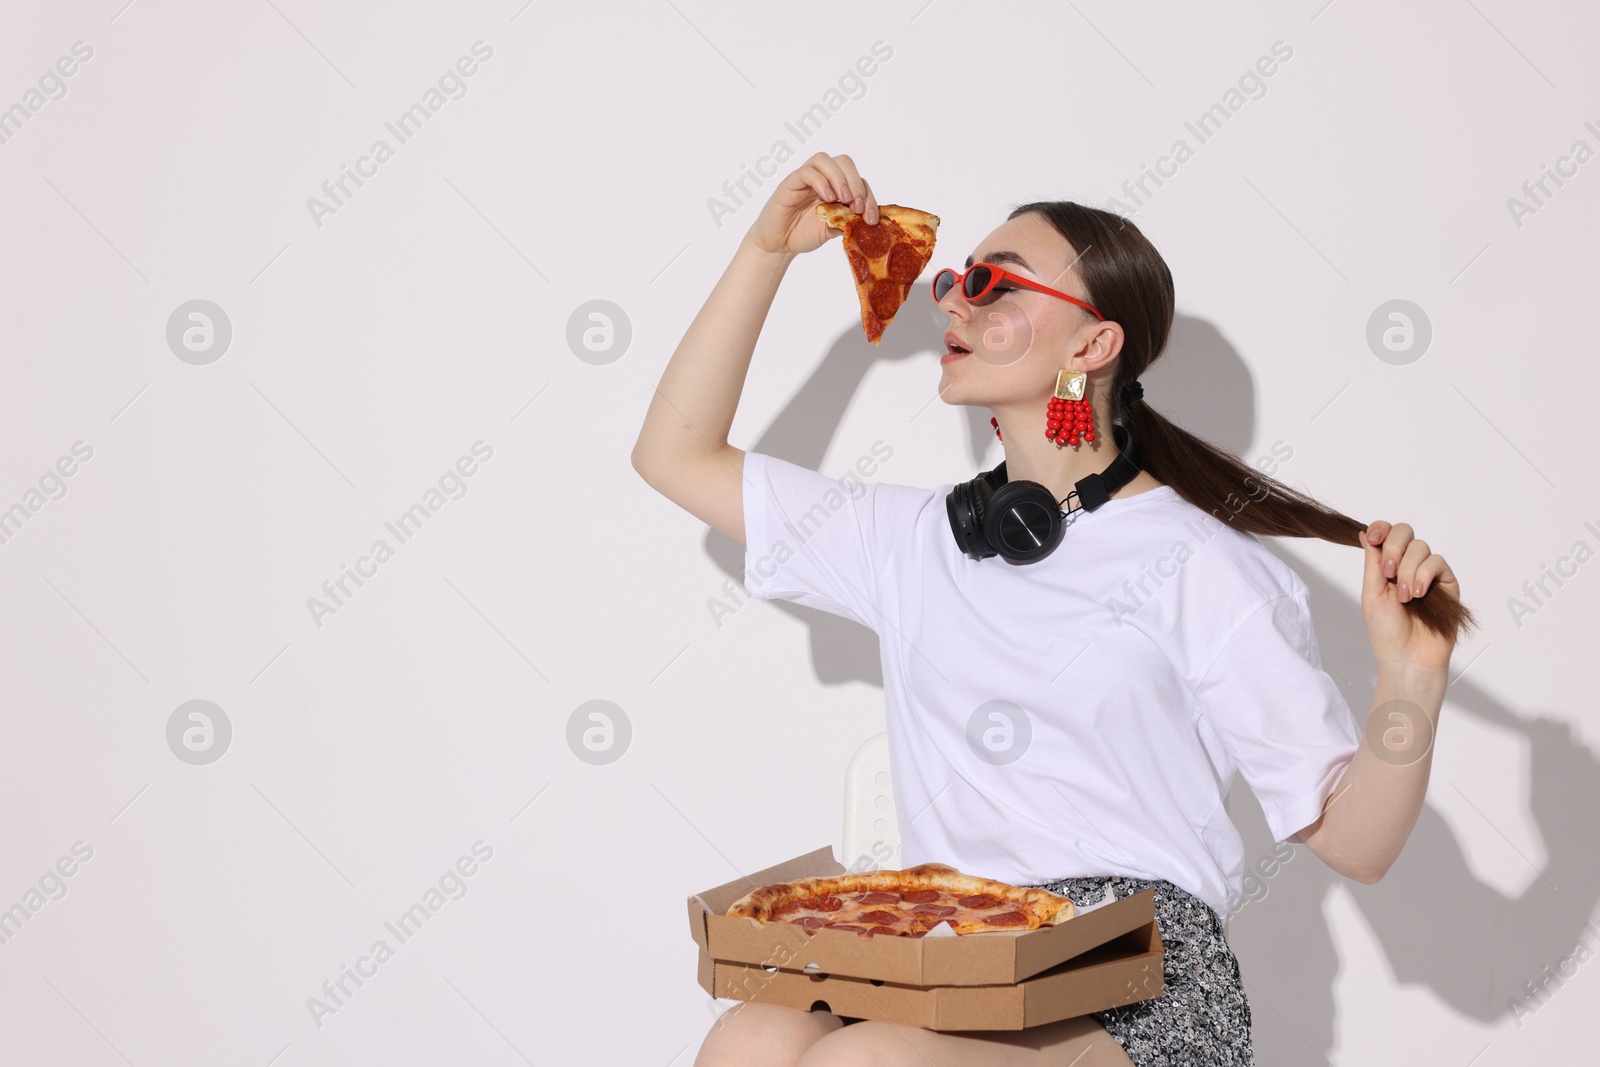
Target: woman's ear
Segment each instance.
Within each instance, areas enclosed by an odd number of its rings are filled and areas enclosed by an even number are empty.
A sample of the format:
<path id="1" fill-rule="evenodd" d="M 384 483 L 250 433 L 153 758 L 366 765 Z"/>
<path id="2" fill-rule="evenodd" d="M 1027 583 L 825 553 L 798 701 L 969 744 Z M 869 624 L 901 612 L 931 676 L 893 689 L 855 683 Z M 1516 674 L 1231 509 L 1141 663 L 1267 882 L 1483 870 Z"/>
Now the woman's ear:
<path id="1" fill-rule="evenodd" d="M 1092 372 L 1106 366 L 1119 354 L 1123 344 L 1124 336 L 1121 326 L 1113 321 L 1095 322 L 1086 332 L 1075 355 L 1078 369 Z"/>

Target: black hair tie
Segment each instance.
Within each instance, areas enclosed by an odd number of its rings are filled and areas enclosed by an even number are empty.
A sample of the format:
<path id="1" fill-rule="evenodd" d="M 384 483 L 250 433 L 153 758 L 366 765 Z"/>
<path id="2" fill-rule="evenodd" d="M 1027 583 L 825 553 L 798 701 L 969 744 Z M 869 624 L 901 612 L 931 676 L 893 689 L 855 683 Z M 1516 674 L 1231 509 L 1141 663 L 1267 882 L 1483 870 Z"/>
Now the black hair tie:
<path id="1" fill-rule="evenodd" d="M 1144 393 L 1142 385 L 1138 380 L 1134 380 L 1124 385 L 1120 394 L 1125 404 L 1129 404 L 1142 398 Z"/>

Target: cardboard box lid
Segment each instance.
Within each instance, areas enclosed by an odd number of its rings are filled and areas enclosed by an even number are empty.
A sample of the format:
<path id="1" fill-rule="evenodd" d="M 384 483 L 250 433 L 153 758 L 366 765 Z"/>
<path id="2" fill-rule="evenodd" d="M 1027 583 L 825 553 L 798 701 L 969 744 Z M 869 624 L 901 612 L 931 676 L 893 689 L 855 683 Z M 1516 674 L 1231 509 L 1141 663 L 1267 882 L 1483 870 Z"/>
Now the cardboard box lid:
<path id="1" fill-rule="evenodd" d="M 764 924 L 750 918 L 724 915 L 734 901 L 759 886 L 801 878 L 841 874 L 846 870 L 834 858 L 829 846 L 689 897 L 688 906 L 692 937 L 715 960 L 923 986 L 973 986 L 1014 984 L 1154 921 L 1153 888 L 1077 916 L 1056 926 L 1021 932 L 999 931 L 955 937 L 928 938 L 888 937 L 863 938 L 853 932 L 822 929 L 811 933 L 790 923 Z"/>
<path id="2" fill-rule="evenodd" d="M 804 1010 L 826 1010 L 842 1017 L 880 1020 L 938 1030 L 1016 1030 L 1101 1011 L 1157 996 L 1163 992 L 1163 945 L 1154 921 L 1099 945 L 1022 982 L 1008 985 L 923 987 L 835 975 L 808 973 L 716 960 L 700 950 L 698 982 L 711 996 L 778 1004 Z"/>

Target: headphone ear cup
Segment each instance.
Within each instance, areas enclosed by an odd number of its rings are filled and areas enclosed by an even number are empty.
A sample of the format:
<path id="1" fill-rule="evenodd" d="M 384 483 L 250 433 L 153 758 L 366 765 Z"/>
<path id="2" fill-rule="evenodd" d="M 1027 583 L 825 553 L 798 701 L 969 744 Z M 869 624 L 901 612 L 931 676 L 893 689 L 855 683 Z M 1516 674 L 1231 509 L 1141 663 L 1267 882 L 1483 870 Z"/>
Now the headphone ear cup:
<path id="1" fill-rule="evenodd" d="M 994 491 L 986 477 L 981 476 L 966 483 L 956 484 L 947 498 L 947 513 L 953 534 L 961 550 L 972 559 L 984 559 L 996 554 L 984 533 L 984 520 L 988 502 Z"/>
<path id="2" fill-rule="evenodd" d="M 993 493 L 982 518 L 982 529 L 988 545 L 1009 562 L 1016 564 L 1033 563 L 1049 555 L 1056 547 L 1064 531 L 1059 506 L 1049 489 L 1035 482 L 1021 480 L 1007 483 Z"/>

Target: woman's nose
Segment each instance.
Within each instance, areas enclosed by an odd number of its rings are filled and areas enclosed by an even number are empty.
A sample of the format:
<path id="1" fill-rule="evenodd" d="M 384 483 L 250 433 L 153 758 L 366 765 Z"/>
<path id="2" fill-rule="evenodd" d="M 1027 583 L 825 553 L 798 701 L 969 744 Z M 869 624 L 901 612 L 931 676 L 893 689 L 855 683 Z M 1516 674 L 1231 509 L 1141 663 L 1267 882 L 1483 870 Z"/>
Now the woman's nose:
<path id="1" fill-rule="evenodd" d="M 970 315 L 971 306 L 960 291 L 959 286 L 952 286 L 950 290 L 942 300 L 938 301 L 937 307 L 953 317 Z"/>

